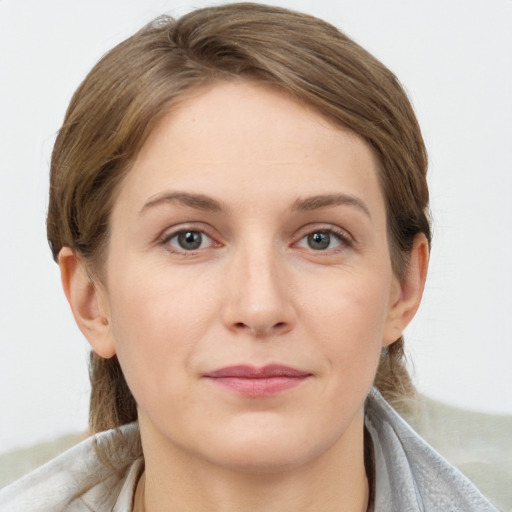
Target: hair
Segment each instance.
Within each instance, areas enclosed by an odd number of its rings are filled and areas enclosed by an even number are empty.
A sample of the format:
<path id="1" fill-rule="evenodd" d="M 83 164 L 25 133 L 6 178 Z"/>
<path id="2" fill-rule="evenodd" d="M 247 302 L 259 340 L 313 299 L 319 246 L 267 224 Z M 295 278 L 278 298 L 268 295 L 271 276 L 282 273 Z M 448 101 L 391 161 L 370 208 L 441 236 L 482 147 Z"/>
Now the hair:
<path id="1" fill-rule="evenodd" d="M 431 238 L 428 214 L 427 155 L 417 120 L 406 94 L 394 74 L 359 45 L 330 24 L 311 16 L 262 4 L 241 3 L 195 10 L 179 18 L 159 17 L 110 51 L 96 64 L 75 92 L 56 140 L 51 161 L 50 196 L 47 223 L 48 240 L 55 260 L 62 247 L 68 246 L 89 265 L 95 279 L 100 279 L 109 239 L 109 217 L 124 177 L 155 124 L 192 91 L 221 80 L 251 80 L 277 87 L 341 127 L 348 128 L 364 139 L 374 151 L 379 163 L 379 181 L 385 199 L 391 260 L 394 273 L 403 280 L 415 236 L 423 232 L 429 242 Z M 116 357 L 106 360 L 91 352 L 90 376 L 91 380 L 90 430 L 96 432 L 120 426 L 137 418 L 136 404 Z M 383 350 L 374 383 L 389 401 L 395 403 L 414 394 L 414 388 L 405 365 L 404 342 L 401 338 Z"/>

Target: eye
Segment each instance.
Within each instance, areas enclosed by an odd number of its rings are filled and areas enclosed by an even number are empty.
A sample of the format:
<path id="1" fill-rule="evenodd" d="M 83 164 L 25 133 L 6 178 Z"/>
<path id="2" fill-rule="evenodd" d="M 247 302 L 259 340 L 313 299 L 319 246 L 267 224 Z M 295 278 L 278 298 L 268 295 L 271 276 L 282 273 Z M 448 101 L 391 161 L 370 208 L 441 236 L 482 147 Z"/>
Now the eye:
<path id="1" fill-rule="evenodd" d="M 324 251 L 330 249 L 335 249 L 344 245 L 348 245 L 348 241 L 346 236 L 337 233 L 332 230 L 317 230 L 309 233 L 300 240 L 297 245 L 299 247 L 311 249 L 315 251 Z"/>
<path id="2" fill-rule="evenodd" d="M 181 251 L 193 251 L 205 248 L 211 246 L 213 243 L 212 239 L 202 232 L 195 230 L 185 230 L 174 234 L 166 239 L 164 242 L 169 245 L 174 249 Z"/>

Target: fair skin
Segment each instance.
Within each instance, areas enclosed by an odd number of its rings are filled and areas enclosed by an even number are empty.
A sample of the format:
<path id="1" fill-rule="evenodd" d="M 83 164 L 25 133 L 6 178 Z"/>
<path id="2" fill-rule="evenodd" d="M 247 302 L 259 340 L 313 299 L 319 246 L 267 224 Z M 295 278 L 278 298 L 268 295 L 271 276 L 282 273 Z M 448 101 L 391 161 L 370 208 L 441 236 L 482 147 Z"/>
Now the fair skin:
<path id="1" fill-rule="evenodd" d="M 90 283 L 83 261 L 67 247 L 59 255 L 63 284 L 77 322 L 96 352 L 103 357 L 117 356 L 136 400 L 146 465 L 145 502 L 146 511 L 366 511 L 368 491 L 363 455 L 363 404 L 374 378 L 381 349 L 398 338 L 418 307 L 425 279 L 428 249 L 424 236 L 417 235 L 405 279 L 401 283 L 391 271 L 384 201 L 377 179 L 377 163 L 369 146 L 352 132 L 338 128 L 277 90 L 248 82 L 220 83 L 192 94 L 160 121 L 142 148 L 121 187 L 111 217 L 111 236 L 102 280 Z M 242 365 L 256 370 L 274 365 L 293 369 L 294 375 L 225 376 L 223 370 Z"/>

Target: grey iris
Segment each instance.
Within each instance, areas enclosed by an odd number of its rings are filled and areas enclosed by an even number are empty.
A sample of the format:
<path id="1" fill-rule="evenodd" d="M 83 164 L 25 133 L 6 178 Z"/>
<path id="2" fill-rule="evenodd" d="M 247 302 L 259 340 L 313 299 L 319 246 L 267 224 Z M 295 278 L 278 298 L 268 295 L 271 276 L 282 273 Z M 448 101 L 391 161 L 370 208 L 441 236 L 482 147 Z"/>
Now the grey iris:
<path id="1" fill-rule="evenodd" d="M 315 250 L 322 250 L 328 248 L 330 244 L 330 236 L 328 233 L 316 232 L 317 233 L 312 233 L 308 235 L 307 240 L 309 247 Z"/>
<path id="2" fill-rule="evenodd" d="M 200 248 L 202 241 L 202 233 L 194 231 L 190 231 L 188 232 L 183 232 L 178 235 L 178 242 L 180 246 L 184 249 L 189 250 L 194 250 Z"/>

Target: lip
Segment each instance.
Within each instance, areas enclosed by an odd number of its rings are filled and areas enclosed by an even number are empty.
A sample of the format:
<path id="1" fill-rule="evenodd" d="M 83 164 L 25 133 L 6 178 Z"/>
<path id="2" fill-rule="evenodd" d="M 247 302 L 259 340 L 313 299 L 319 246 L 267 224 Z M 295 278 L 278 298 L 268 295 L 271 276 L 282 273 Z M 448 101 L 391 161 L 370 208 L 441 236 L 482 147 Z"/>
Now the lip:
<path id="1" fill-rule="evenodd" d="M 297 386 L 307 380 L 312 374 L 306 371 L 283 365 L 276 364 L 273 364 L 262 367 L 256 367 L 248 365 L 238 365 L 221 368 L 205 374 L 202 376 L 215 384 L 230 390 L 249 397 L 262 397 L 275 395 Z"/>

